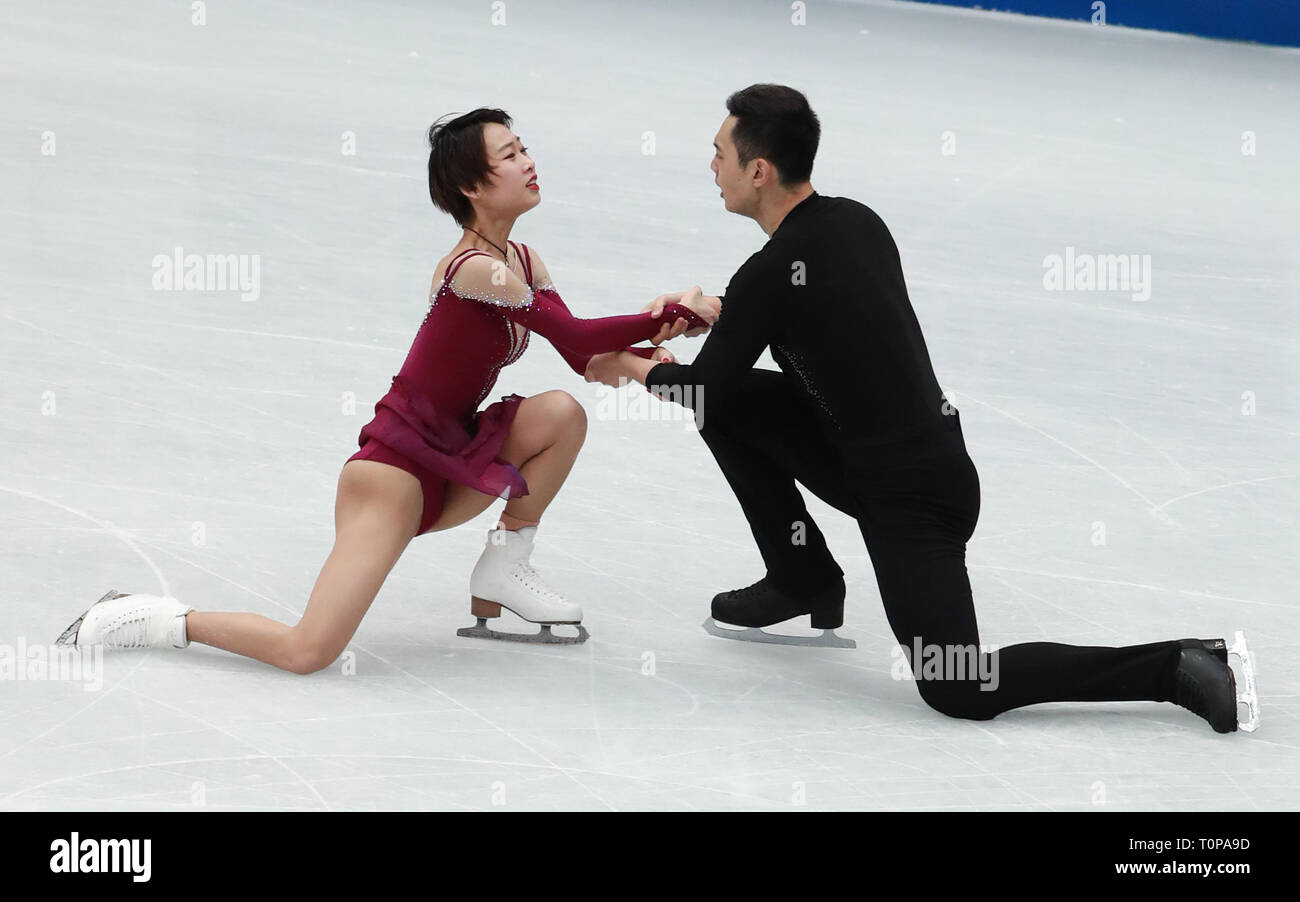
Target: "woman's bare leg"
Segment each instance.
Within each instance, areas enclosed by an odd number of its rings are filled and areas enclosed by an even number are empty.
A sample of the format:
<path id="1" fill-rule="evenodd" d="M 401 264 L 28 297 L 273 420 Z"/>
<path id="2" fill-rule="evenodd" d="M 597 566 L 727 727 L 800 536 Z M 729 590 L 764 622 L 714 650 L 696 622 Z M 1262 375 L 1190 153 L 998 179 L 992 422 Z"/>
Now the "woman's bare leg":
<path id="1" fill-rule="evenodd" d="M 312 591 L 303 616 L 294 627 L 254 613 L 192 612 L 187 616 L 188 639 L 252 658 L 295 673 L 309 674 L 329 666 L 342 653 L 396 561 L 419 529 L 423 500 L 419 480 L 403 470 L 377 461 L 358 460 L 345 463 L 339 482 L 335 513 L 336 540 Z"/>
<path id="2" fill-rule="evenodd" d="M 513 530 L 539 523 L 543 513 L 555 497 L 568 475 L 585 440 L 587 424 L 585 411 L 579 402 L 565 391 L 553 390 L 530 397 L 521 402 L 500 455 L 520 469 L 528 485 L 529 495 L 508 501 L 501 519 L 504 529 Z M 442 513 L 432 527 L 434 531 L 454 527 L 472 519 L 492 505 L 496 498 L 465 486 L 449 483 Z"/>
<path id="3" fill-rule="evenodd" d="M 186 617 L 189 640 L 247 656 L 295 673 L 311 673 L 330 666 L 344 650 L 395 563 L 418 530 L 424 500 L 418 479 L 401 469 L 370 460 L 347 462 L 340 477 L 335 513 L 336 542 L 316 581 L 302 619 L 294 627 L 254 613 L 193 611 Z M 519 467 L 529 486 L 530 495 L 509 502 L 501 519 L 507 530 L 537 524 L 570 471 L 586 435 L 586 415 L 580 404 L 564 391 L 550 391 L 522 401 L 500 456 Z M 445 529 L 470 520 L 491 505 L 497 498 L 453 483 L 448 485 L 444 508 L 433 530 Z"/>

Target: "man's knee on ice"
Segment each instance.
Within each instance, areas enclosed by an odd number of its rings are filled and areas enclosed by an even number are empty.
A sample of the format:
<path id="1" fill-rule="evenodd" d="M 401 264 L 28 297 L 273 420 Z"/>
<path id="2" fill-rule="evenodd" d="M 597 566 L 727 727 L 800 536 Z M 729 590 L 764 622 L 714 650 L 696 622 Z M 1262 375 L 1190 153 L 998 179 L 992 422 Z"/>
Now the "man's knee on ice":
<path id="1" fill-rule="evenodd" d="M 982 690 L 980 681 L 975 679 L 949 680 L 922 680 L 916 682 L 923 700 L 934 710 L 951 717 L 964 719 L 985 720 L 995 717 L 997 713 L 993 694 Z"/>

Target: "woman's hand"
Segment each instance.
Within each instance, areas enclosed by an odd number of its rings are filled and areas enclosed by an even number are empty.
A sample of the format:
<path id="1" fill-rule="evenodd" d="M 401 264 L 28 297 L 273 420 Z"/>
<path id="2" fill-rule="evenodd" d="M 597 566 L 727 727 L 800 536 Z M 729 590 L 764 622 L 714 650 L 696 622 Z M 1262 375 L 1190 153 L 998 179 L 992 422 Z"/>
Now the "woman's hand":
<path id="1" fill-rule="evenodd" d="M 677 318 L 672 324 L 665 324 L 651 342 L 656 345 L 684 334 L 688 337 L 695 337 L 705 333 L 720 315 L 721 301 L 716 297 L 702 295 L 702 290 L 698 285 L 687 290 L 662 294 L 644 308 L 642 312 L 651 312 L 653 317 L 659 317 L 667 304 L 676 303 L 686 306 L 706 321 L 707 325 L 689 329 L 689 322 L 684 318 Z"/>

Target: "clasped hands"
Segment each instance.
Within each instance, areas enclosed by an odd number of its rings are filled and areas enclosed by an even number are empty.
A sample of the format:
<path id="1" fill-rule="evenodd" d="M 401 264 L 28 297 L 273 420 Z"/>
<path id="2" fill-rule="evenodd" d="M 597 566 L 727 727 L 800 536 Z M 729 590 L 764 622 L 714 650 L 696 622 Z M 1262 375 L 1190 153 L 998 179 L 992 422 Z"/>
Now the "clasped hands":
<path id="1" fill-rule="evenodd" d="M 708 324 L 690 329 L 688 319 L 677 317 L 673 323 L 664 323 L 659 332 L 650 341 L 657 348 L 649 361 L 625 351 L 616 351 L 595 355 L 590 359 L 584 375 L 587 382 L 599 382 L 618 388 L 622 380 L 643 381 L 645 373 L 659 363 L 676 363 L 676 357 L 665 348 L 659 347 L 664 342 L 679 336 L 695 337 L 705 333 L 718 319 L 721 309 L 721 301 L 718 297 L 704 296 L 699 285 L 686 290 L 661 294 L 640 311 L 649 312 L 657 319 L 668 304 L 678 303 L 694 312 Z"/>

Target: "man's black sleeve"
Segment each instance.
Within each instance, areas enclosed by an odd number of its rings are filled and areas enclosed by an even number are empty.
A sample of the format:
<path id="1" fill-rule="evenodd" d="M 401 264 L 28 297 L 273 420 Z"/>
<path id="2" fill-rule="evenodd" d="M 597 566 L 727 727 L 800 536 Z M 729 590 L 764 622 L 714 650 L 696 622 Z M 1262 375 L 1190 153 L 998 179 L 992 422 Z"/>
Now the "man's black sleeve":
<path id="1" fill-rule="evenodd" d="M 733 277 L 727 287 L 719 319 L 711 328 L 699 353 L 692 364 L 662 363 L 652 368 L 645 377 L 647 389 L 700 412 L 701 405 L 712 407 L 725 405 L 731 393 L 777 334 L 780 325 L 774 314 L 778 306 L 774 287 L 782 284 L 768 275 L 759 255 L 754 255 Z"/>

